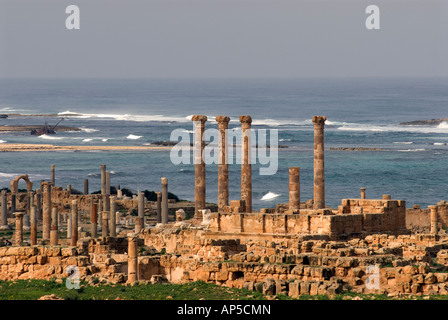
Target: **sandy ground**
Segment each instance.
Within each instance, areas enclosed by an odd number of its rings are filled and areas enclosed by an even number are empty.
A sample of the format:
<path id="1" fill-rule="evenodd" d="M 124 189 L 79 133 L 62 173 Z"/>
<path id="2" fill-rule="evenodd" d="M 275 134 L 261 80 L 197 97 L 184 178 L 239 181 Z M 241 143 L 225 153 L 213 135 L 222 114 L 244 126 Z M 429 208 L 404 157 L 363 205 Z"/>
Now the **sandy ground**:
<path id="1" fill-rule="evenodd" d="M 172 147 L 168 146 L 59 146 L 48 144 L 12 144 L 4 143 L 0 145 L 0 152 L 9 152 L 50 151 L 124 151 L 128 150 L 133 151 L 140 151 L 163 150 L 168 150 Z"/>

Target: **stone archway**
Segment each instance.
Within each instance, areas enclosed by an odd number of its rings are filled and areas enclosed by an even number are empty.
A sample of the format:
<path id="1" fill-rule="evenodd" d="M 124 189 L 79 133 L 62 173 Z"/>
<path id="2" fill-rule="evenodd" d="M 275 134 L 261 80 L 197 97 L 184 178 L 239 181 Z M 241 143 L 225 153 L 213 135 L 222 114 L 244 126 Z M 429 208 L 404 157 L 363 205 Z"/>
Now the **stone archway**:
<path id="1" fill-rule="evenodd" d="M 12 194 L 16 194 L 18 191 L 18 183 L 20 179 L 23 179 L 26 183 L 27 191 L 32 191 L 32 188 L 33 184 L 29 179 L 27 174 L 25 174 L 17 177 L 11 181 L 11 192 Z"/>

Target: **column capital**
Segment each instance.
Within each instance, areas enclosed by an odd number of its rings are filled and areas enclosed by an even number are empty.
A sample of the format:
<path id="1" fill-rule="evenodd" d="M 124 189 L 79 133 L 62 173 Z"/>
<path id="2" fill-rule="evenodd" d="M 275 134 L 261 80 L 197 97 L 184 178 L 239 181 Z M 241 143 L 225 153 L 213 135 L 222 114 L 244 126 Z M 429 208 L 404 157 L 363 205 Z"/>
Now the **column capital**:
<path id="1" fill-rule="evenodd" d="M 432 210 L 437 210 L 437 206 L 435 205 L 431 205 L 427 207 Z"/>
<path id="2" fill-rule="evenodd" d="M 312 121 L 315 125 L 324 125 L 325 121 L 326 121 L 326 117 L 324 116 L 313 116 Z"/>
<path id="3" fill-rule="evenodd" d="M 216 117 L 216 120 L 219 126 L 223 126 L 223 124 L 226 128 L 230 120 L 230 117 L 221 115 Z"/>
<path id="4" fill-rule="evenodd" d="M 192 121 L 197 122 L 195 121 L 200 121 L 201 123 L 205 123 L 207 120 L 207 116 L 203 115 L 193 115 L 191 119 Z"/>
<path id="5" fill-rule="evenodd" d="M 15 217 L 18 218 L 23 217 L 25 214 L 25 212 L 14 212 Z"/>
<path id="6" fill-rule="evenodd" d="M 161 180 L 162 185 L 168 185 L 168 179 L 166 177 L 162 177 Z"/>
<path id="7" fill-rule="evenodd" d="M 239 116 L 239 120 L 242 124 L 246 124 L 250 125 L 252 123 L 252 119 L 250 115 L 241 115 Z"/>

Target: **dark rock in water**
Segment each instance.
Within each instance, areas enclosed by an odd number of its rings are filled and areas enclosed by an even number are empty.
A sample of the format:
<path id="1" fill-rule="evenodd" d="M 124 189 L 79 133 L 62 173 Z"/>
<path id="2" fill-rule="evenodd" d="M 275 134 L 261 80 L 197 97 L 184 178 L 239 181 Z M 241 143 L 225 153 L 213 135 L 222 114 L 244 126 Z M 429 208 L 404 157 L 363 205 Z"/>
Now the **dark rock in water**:
<path id="1" fill-rule="evenodd" d="M 337 148 L 331 148 L 328 150 L 343 151 L 383 151 L 386 149 L 379 148 L 375 148 L 357 147 L 339 147 Z"/>
<path id="2" fill-rule="evenodd" d="M 433 126 L 438 125 L 443 122 L 448 122 L 448 118 L 442 118 L 438 119 L 423 120 L 419 120 L 408 122 L 403 122 L 399 124 L 401 125 L 412 125 L 429 126 Z"/>

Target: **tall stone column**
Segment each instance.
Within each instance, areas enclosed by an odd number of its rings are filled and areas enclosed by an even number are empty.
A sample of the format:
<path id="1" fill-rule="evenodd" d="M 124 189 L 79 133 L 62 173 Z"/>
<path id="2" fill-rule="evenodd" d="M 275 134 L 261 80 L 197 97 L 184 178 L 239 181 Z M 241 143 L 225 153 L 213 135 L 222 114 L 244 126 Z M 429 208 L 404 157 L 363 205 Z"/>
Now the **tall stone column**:
<path id="1" fill-rule="evenodd" d="M 16 194 L 13 192 L 11 192 L 11 215 L 13 215 L 16 211 Z"/>
<path id="2" fill-rule="evenodd" d="M 162 187 L 161 216 L 161 223 L 163 224 L 167 224 L 168 222 L 168 180 L 166 177 L 162 177 L 161 179 Z"/>
<path id="3" fill-rule="evenodd" d="M 88 179 L 84 179 L 84 195 L 90 194 L 89 193 L 89 183 Z"/>
<path id="4" fill-rule="evenodd" d="M 1 223 L 0 228 L 3 229 L 9 229 L 7 218 L 7 192 L 6 190 L 2 190 L 1 193 Z"/>
<path id="5" fill-rule="evenodd" d="M 363 187 L 361 189 L 360 187 L 361 195 L 361 199 L 366 199 L 366 189 L 367 188 Z"/>
<path id="6" fill-rule="evenodd" d="M 67 186 L 67 190 L 69 197 L 71 194 L 71 186 L 69 183 Z"/>
<path id="7" fill-rule="evenodd" d="M 98 209 L 99 211 L 103 211 L 106 209 L 105 200 L 106 200 L 105 197 L 107 193 L 106 191 L 107 187 L 106 178 L 106 166 L 107 165 L 103 164 L 99 167 L 101 167 L 101 194 L 103 201 L 103 206 L 99 207 Z"/>
<path id="8" fill-rule="evenodd" d="M 161 207 L 162 193 L 160 192 L 156 192 L 157 198 L 156 210 L 157 216 L 157 223 L 161 223 L 162 221 L 161 211 Z"/>
<path id="9" fill-rule="evenodd" d="M 110 209 L 109 228 L 110 236 L 112 237 L 116 237 L 116 196 L 110 196 Z"/>
<path id="10" fill-rule="evenodd" d="M 293 213 L 299 213 L 300 209 L 300 168 L 298 167 L 290 167 L 289 170 L 289 210 Z"/>
<path id="11" fill-rule="evenodd" d="M 128 276 L 127 283 L 134 283 L 139 280 L 138 279 L 138 245 L 137 241 L 138 239 L 136 234 L 128 234 Z"/>
<path id="12" fill-rule="evenodd" d="M 252 187 L 251 164 L 251 128 L 252 118 L 248 115 L 243 115 L 239 117 L 241 124 L 242 137 L 241 154 L 241 200 L 245 201 L 246 212 L 251 213 L 252 211 Z"/>
<path id="13" fill-rule="evenodd" d="M 91 206 L 91 234 L 92 238 L 96 238 L 97 236 L 97 225 L 98 213 L 97 209 L 98 209 L 97 203 L 92 203 Z"/>
<path id="14" fill-rule="evenodd" d="M 72 219 L 73 218 L 69 217 L 67 219 L 67 239 L 70 240 L 70 244 L 72 240 L 72 230 L 73 232 L 72 223 Z"/>
<path id="15" fill-rule="evenodd" d="M 144 200 L 145 200 L 144 193 L 140 191 L 138 191 L 138 197 L 137 195 L 138 205 L 138 217 L 140 218 L 144 218 L 144 205 L 145 207 Z"/>
<path id="16" fill-rule="evenodd" d="M 30 223 L 31 227 L 30 232 L 30 239 L 31 245 L 36 245 L 37 243 L 37 221 L 36 208 L 33 204 L 30 209 Z"/>
<path id="17" fill-rule="evenodd" d="M 19 246 L 21 246 L 23 243 L 23 218 L 24 212 L 15 212 L 14 214 L 16 219 L 15 222 L 15 244 Z"/>
<path id="18" fill-rule="evenodd" d="M 55 185 L 55 165 L 51 165 L 51 182 L 54 187 Z"/>
<path id="19" fill-rule="evenodd" d="M 429 206 L 430 210 L 430 233 L 433 234 L 437 235 L 438 233 L 438 209 L 436 205 L 431 205 L 433 206 Z"/>
<path id="20" fill-rule="evenodd" d="M 226 116 L 217 116 L 216 120 L 218 124 L 219 132 L 219 140 L 218 145 L 219 149 L 218 170 L 218 211 L 223 211 L 224 207 L 229 205 L 229 187 L 228 164 L 228 152 L 227 133 L 228 125 L 230 118 Z"/>
<path id="21" fill-rule="evenodd" d="M 110 171 L 106 171 L 106 194 L 110 195 Z"/>
<path id="22" fill-rule="evenodd" d="M 51 216 L 51 221 L 50 240 L 50 245 L 53 246 L 57 246 L 58 244 L 58 209 L 57 207 L 53 207 L 52 209 Z"/>
<path id="23" fill-rule="evenodd" d="M 102 237 L 106 237 L 109 236 L 109 223 L 108 223 L 110 212 L 106 211 L 103 211 L 102 214 Z"/>
<path id="24" fill-rule="evenodd" d="M 205 209 L 206 197 L 206 172 L 204 158 L 204 153 L 205 143 L 204 139 L 205 123 L 207 121 L 207 117 L 204 115 L 195 115 L 191 118 L 194 123 L 194 152 L 195 174 L 195 213 L 194 217 L 197 218 L 202 219 L 200 210 Z"/>
<path id="25" fill-rule="evenodd" d="M 77 245 L 78 237 L 78 200 L 74 199 L 76 200 L 72 200 L 71 209 L 72 216 L 71 217 L 71 244 L 72 246 L 76 246 Z"/>
<path id="26" fill-rule="evenodd" d="M 51 218 L 51 186 L 52 186 L 50 182 L 43 182 L 42 186 L 43 190 L 43 215 L 42 213 L 43 219 L 43 224 L 42 239 L 45 240 L 50 240 Z"/>
<path id="27" fill-rule="evenodd" d="M 312 119 L 314 126 L 314 209 L 321 209 L 325 208 L 325 190 L 324 167 L 324 125 L 326 120 L 326 116 L 314 116 Z"/>
<path id="28" fill-rule="evenodd" d="M 42 213 L 42 190 L 40 189 L 36 189 L 36 194 L 35 198 L 36 206 L 36 219 L 40 221 L 42 221 L 43 218 Z"/>

